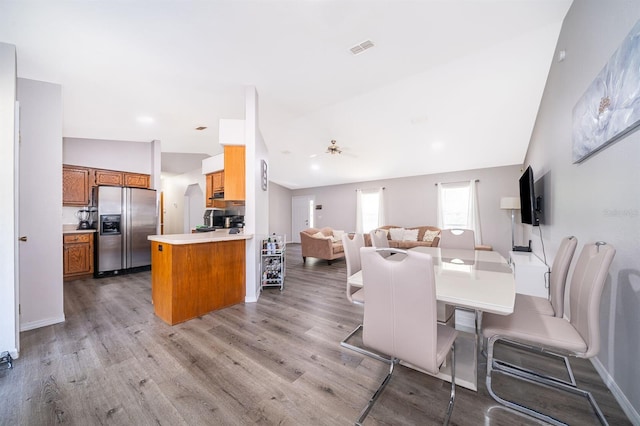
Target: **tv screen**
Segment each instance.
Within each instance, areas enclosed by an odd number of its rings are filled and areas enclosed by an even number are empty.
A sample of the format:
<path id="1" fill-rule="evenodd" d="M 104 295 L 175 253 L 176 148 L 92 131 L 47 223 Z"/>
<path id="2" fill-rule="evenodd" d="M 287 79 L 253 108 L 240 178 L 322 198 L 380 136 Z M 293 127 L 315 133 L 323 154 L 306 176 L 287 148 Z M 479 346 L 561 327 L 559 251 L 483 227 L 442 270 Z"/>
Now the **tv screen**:
<path id="1" fill-rule="evenodd" d="M 538 227 L 539 223 L 535 210 L 535 202 L 534 183 L 533 172 L 530 166 L 529 166 L 520 178 L 519 182 L 521 211 L 521 223 L 530 224 Z"/>

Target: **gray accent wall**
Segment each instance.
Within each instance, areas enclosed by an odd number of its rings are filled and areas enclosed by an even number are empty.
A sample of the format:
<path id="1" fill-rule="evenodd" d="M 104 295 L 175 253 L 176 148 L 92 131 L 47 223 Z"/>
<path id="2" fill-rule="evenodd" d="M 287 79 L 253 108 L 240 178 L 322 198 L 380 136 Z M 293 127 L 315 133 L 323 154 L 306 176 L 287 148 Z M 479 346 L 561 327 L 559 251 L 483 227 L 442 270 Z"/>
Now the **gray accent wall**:
<path id="1" fill-rule="evenodd" d="M 617 250 L 604 291 L 600 308 L 601 349 L 594 364 L 634 424 L 640 424 L 640 372 L 638 360 L 640 349 L 640 133 L 635 131 L 579 164 L 572 164 L 572 110 L 579 99 L 620 45 L 640 16 L 640 2 L 616 0 L 581 0 L 573 3 L 564 21 L 533 133 L 525 163 L 532 166 L 536 178 L 545 174 L 549 223 L 541 227 L 547 258 L 553 258 L 561 239 L 568 235 L 575 235 L 579 242 L 577 254 L 585 243 L 601 241 L 614 245 Z M 535 253 L 542 255 L 542 247 L 537 229 L 527 226 L 525 231 L 534 241 Z M 562 61 L 556 60 L 563 49 L 567 57 Z"/>
<path id="2" fill-rule="evenodd" d="M 286 236 L 286 241 L 290 243 L 291 239 L 292 207 L 292 190 L 272 182 L 269 182 L 268 186 L 269 196 L 269 234 L 273 234 Z"/>
<path id="3" fill-rule="evenodd" d="M 313 195 L 317 205 L 322 205 L 322 210 L 315 210 L 315 224 L 318 228 L 326 226 L 351 232 L 356 230 L 356 189 L 365 189 L 385 187 L 386 224 L 407 227 L 430 225 L 437 226 L 437 191 L 436 183 L 441 182 L 446 183 L 479 179 L 477 184 L 483 244 L 490 245 L 506 257 L 511 245 L 511 216 L 509 211 L 499 209 L 500 198 L 504 196 L 516 197 L 519 195 L 518 180 L 521 174 L 521 165 L 508 166 L 381 180 L 294 190 L 291 196 Z M 516 244 L 522 244 L 521 228 L 517 214 Z"/>

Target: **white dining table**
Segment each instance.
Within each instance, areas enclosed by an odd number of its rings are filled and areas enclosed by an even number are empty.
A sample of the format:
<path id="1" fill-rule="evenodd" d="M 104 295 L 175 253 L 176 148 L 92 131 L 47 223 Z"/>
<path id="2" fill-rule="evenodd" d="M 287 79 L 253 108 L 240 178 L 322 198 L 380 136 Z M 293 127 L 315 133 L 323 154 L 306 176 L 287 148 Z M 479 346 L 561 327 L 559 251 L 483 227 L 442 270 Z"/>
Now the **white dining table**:
<path id="1" fill-rule="evenodd" d="M 496 251 L 453 249 L 434 247 L 417 247 L 410 249 L 432 255 L 434 267 L 436 288 L 436 299 L 450 305 L 479 313 L 486 312 L 502 315 L 510 315 L 513 311 L 515 296 L 515 282 L 512 270 L 505 258 Z M 459 331 L 459 336 L 456 342 L 456 384 L 477 391 L 477 349 L 479 337 L 476 330 Z M 361 270 L 348 278 L 351 285 L 364 286 Z M 451 380 L 447 365 L 437 377 Z"/>

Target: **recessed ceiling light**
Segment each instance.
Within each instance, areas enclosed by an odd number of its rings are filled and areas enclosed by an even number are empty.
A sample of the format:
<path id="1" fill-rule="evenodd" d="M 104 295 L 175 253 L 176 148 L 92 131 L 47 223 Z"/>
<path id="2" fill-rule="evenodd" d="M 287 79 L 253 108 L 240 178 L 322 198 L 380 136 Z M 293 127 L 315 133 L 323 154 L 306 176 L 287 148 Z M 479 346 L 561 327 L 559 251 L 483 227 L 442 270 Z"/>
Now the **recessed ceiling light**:
<path id="1" fill-rule="evenodd" d="M 317 154 L 312 154 L 308 157 L 310 158 L 314 158 L 317 157 Z"/>
<path id="2" fill-rule="evenodd" d="M 147 116 L 140 116 L 136 118 L 139 123 L 148 124 L 153 123 L 154 121 L 153 117 Z"/>
<path id="3" fill-rule="evenodd" d="M 200 131 L 205 129 L 208 127 L 204 126 L 200 126 L 198 127 L 197 127 L 194 129 Z"/>
<path id="4" fill-rule="evenodd" d="M 312 170 L 319 170 L 319 168 L 320 168 L 318 164 L 312 164 L 311 167 Z"/>

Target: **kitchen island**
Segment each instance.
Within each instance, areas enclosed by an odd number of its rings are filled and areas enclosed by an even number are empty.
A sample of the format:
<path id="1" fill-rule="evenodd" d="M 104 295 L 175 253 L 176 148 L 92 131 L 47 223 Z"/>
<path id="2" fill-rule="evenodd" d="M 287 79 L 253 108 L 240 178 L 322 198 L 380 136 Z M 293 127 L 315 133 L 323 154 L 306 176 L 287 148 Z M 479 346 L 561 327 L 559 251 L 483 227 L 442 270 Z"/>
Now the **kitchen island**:
<path id="1" fill-rule="evenodd" d="M 173 325 L 203 315 L 212 311 L 243 302 L 246 294 L 245 273 L 245 240 L 253 238 L 252 234 L 229 234 L 227 229 L 215 231 L 187 234 L 153 235 L 148 237 L 152 244 L 151 251 L 152 298 L 155 314 L 167 323 Z"/>

